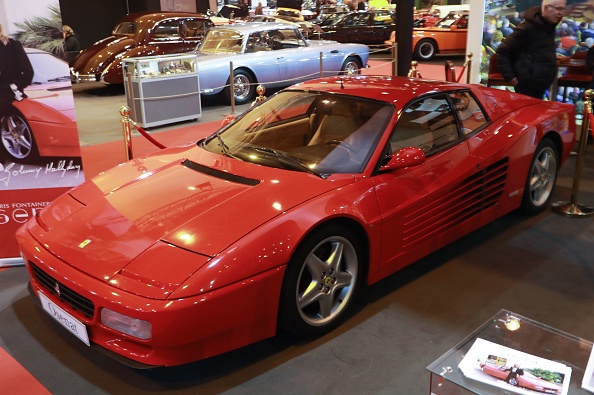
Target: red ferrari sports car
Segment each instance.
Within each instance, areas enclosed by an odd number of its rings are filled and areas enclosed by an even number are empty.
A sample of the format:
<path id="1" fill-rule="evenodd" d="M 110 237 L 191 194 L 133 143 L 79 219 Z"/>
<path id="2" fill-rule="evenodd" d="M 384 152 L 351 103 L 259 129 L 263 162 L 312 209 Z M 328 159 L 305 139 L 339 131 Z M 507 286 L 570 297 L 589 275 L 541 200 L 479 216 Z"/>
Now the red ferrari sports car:
<path id="1" fill-rule="evenodd" d="M 336 327 L 347 317 L 361 287 L 378 281 L 443 246 L 515 209 L 533 214 L 544 210 L 550 201 L 558 170 L 570 153 L 575 139 L 574 105 L 539 100 L 488 87 L 396 77 L 338 76 L 308 81 L 283 90 L 208 136 L 199 136 L 196 144 L 170 149 L 125 163 L 84 183 L 61 196 L 18 230 L 16 237 L 30 274 L 31 290 L 47 312 L 61 325 L 88 345 L 96 345 L 135 366 L 177 365 L 217 355 L 275 335 L 278 327 L 306 336 L 317 336 Z"/>
<path id="2" fill-rule="evenodd" d="M 518 375 L 509 379 L 509 383 L 510 385 L 524 388 L 548 394 L 561 394 L 563 389 L 562 385 L 556 383 L 552 383 L 535 376 L 525 370 L 521 375 Z M 499 366 L 497 365 L 485 363 L 480 365 L 481 370 L 485 373 L 491 376 L 504 380 L 509 376 L 509 369 L 504 366 Z"/>

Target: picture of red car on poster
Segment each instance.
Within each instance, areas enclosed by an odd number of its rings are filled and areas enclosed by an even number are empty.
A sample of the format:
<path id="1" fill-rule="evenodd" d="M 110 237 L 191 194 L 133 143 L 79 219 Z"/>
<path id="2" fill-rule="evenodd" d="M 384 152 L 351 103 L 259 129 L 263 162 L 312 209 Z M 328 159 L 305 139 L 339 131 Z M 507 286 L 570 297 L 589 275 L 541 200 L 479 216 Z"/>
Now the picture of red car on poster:
<path id="1" fill-rule="evenodd" d="M 40 157 L 81 158 L 77 127 L 75 119 L 75 111 L 68 66 L 66 62 L 53 56 L 49 53 L 38 49 L 24 48 L 34 69 L 33 83 L 25 89 L 26 98 L 20 101 L 13 102 L 14 109 L 5 114 L 0 114 L 0 155 L 4 161 L 22 163 L 33 163 Z"/>
<path id="2" fill-rule="evenodd" d="M 507 391 L 520 394 L 552 394 L 567 395 L 571 376 L 571 367 L 558 362 L 546 359 L 479 338 L 475 342 L 459 365 L 459 367 L 465 376 L 489 385 L 501 388 Z"/>

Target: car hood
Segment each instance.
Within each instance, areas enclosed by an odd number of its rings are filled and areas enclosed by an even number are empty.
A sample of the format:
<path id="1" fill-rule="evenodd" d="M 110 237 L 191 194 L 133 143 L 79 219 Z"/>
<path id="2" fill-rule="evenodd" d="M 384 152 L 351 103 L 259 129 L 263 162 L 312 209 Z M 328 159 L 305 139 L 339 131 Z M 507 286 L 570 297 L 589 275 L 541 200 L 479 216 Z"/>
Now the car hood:
<path id="1" fill-rule="evenodd" d="M 316 196 L 353 182 L 353 175 L 341 175 L 324 179 L 308 173 L 275 169 L 235 160 L 210 153 L 198 147 L 188 147 L 168 150 L 161 154 L 123 164 L 86 182 L 56 200 L 39 214 L 38 220 L 41 230 L 33 231 L 34 237 L 55 255 L 75 264 L 78 269 L 102 281 L 107 281 L 131 264 L 139 277 L 150 278 L 154 270 L 155 254 L 165 259 L 171 259 L 152 251 L 164 251 L 159 245 L 178 246 L 174 250 L 204 255 L 188 259 L 186 265 L 176 265 L 176 276 L 188 276 L 197 270 L 196 262 L 203 264 L 239 239 L 273 218 Z M 141 259 L 144 253 L 154 259 Z"/>
<path id="2" fill-rule="evenodd" d="M 74 71 L 83 74 L 99 74 L 110 64 L 114 61 L 116 55 L 126 52 L 131 48 L 135 47 L 135 40 L 127 36 L 110 36 L 97 42 L 80 54 L 75 60 L 73 67 Z"/>
<path id="3" fill-rule="evenodd" d="M 45 84 L 41 85 L 31 85 L 24 90 L 30 100 L 34 100 L 47 106 L 63 114 L 71 120 L 75 122 L 75 107 L 70 82 L 62 83 Z M 35 117 L 36 113 L 31 115 Z"/>

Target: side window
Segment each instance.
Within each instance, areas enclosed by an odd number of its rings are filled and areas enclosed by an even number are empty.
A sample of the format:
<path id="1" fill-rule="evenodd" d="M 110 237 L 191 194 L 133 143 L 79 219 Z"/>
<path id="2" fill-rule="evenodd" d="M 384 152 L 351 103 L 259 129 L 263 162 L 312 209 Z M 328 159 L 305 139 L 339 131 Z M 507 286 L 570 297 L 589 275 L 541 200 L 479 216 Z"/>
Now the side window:
<path id="1" fill-rule="evenodd" d="M 178 39 L 180 38 L 179 25 L 179 21 L 175 20 L 171 20 L 169 21 L 165 21 L 156 26 L 153 36 L 154 40 L 165 41 Z"/>
<path id="2" fill-rule="evenodd" d="M 459 118 L 461 122 L 464 135 L 468 135 L 478 129 L 482 128 L 487 122 L 486 116 L 472 95 L 468 91 L 464 92 L 460 92 L 450 93 L 450 96 L 455 106 Z"/>
<path id="3" fill-rule="evenodd" d="M 192 19 L 184 21 L 183 25 L 184 37 L 188 38 L 195 37 L 200 38 L 204 37 L 207 29 L 203 21 L 199 20 L 194 20 Z"/>
<path id="4" fill-rule="evenodd" d="M 403 148 L 413 146 L 421 149 L 428 155 L 433 153 L 448 145 L 453 141 L 458 140 L 458 134 L 456 121 L 448 101 L 444 94 L 438 94 L 414 101 L 404 108 L 389 142 L 393 153 Z"/>
<path id="5" fill-rule="evenodd" d="M 458 26 L 456 26 L 460 29 L 467 29 L 468 27 L 468 17 L 467 15 L 463 15 L 458 23 Z"/>

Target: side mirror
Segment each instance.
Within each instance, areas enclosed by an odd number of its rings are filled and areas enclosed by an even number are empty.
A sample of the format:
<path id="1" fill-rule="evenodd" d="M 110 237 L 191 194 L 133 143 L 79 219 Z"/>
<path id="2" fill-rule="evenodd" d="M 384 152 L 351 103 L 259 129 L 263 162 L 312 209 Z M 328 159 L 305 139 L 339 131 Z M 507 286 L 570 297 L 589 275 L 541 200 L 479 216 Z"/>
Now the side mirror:
<path id="1" fill-rule="evenodd" d="M 414 147 L 408 147 L 398 150 L 386 165 L 380 167 L 380 171 L 391 171 L 399 169 L 413 166 L 417 166 L 422 164 L 426 161 L 426 157 L 424 152 L 420 148 Z"/>
<path id="2" fill-rule="evenodd" d="M 456 25 L 451 25 L 450 28 L 452 30 L 457 30 L 458 28 L 458 26 Z"/>
<path id="3" fill-rule="evenodd" d="M 228 115 L 222 120 L 221 124 L 221 128 L 227 125 L 232 122 L 235 118 L 235 116 L 233 115 Z"/>

